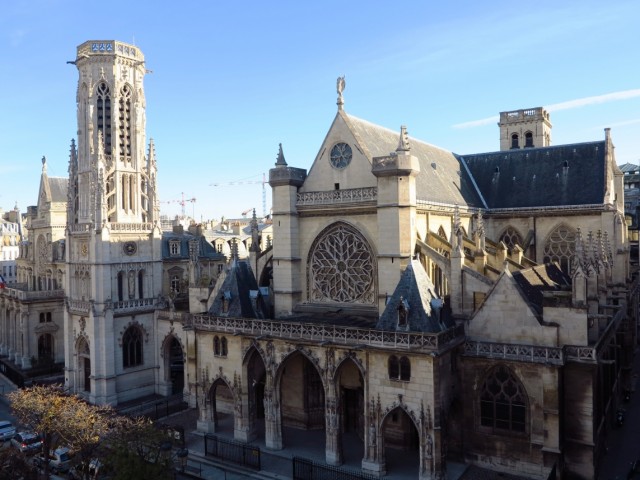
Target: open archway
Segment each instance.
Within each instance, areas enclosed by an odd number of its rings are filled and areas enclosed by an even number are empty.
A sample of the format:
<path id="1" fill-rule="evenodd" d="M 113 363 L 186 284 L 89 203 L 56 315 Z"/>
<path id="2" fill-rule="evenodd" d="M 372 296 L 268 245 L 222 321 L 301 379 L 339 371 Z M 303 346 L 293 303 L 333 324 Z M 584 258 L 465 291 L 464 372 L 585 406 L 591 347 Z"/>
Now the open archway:
<path id="1" fill-rule="evenodd" d="M 248 354 L 246 363 L 248 383 L 249 428 L 254 438 L 264 439 L 265 426 L 264 425 L 265 414 L 264 405 L 264 398 L 266 379 L 266 370 L 264 362 L 258 350 L 254 348 Z"/>
<path id="2" fill-rule="evenodd" d="M 280 366 L 277 385 L 279 398 L 281 430 L 283 446 L 288 449 L 297 445 L 303 437 L 313 449 L 317 448 L 319 453 L 325 451 L 325 393 L 323 381 L 317 368 L 312 361 L 298 350 L 287 357 Z"/>
<path id="3" fill-rule="evenodd" d="M 91 392 L 91 372 L 90 349 L 86 338 L 80 337 L 76 344 L 76 351 L 77 391 L 89 393 Z"/>
<path id="4" fill-rule="evenodd" d="M 360 464 L 364 455 L 365 416 L 364 379 L 361 371 L 352 359 L 348 358 L 341 363 L 336 372 L 336 389 L 339 401 L 340 414 L 340 427 L 338 431 L 340 438 L 338 442 L 342 451 L 340 456 L 344 464 L 356 466 Z"/>
<path id="5" fill-rule="evenodd" d="M 212 385 L 209 391 L 210 413 L 216 433 L 222 433 L 228 436 L 233 436 L 234 428 L 234 397 L 230 387 L 222 378 L 218 378 Z"/>
<path id="6" fill-rule="evenodd" d="M 419 474 L 420 458 L 420 445 L 419 432 L 414 422 L 404 409 L 398 406 L 387 414 L 383 420 L 381 429 L 382 447 L 387 474 L 393 476 L 395 471 L 400 471 L 404 474 L 411 474 L 411 478 L 418 478 Z"/>
<path id="7" fill-rule="evenodd" d="M 165 367 L 165 381 L 170 382 L 171 384 L 171 394 L 178 394 L 184 390 L 184 355 L 182 347 L 179 341 L 175 336 L 171 335 L 172 336 L 165 341 L 164 351 Z"/>

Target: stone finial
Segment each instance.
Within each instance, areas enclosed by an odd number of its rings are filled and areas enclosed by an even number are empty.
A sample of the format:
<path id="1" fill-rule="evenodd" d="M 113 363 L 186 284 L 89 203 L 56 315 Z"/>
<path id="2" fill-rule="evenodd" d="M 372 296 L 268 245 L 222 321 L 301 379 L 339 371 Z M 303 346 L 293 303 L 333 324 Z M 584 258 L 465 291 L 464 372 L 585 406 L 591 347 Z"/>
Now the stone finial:
<path id="1" fill-rule="evenodd" d="M 148 161 L 150 165 L 155 165 L 156 163 L 155 146 L 153 138 L 150 138 L 148 149 Z"/>
<path id="2" fill-rule="evenodd" d="M 276 166 L 277 167 L 286 167 L 287 165 L 283 152 L 282 145 L 283 144 L 279 143 L 279 149 L 277 157 Z"/>
<path id="3" fill-rule="evenodd" d="M 396 152 L 409 152 L 411 148 L 408 136 L 406 129 L 406 126 L 402 125 L 401 128 L 399 142 Z"/>
<path id="4" fill-rule="evenodd" d="M 453 228 L 453 234 L 452 245 L 455 251 L 463 251 L 463 233 L 462 226 L 460 218 L 459 210 L 459 206 L 457 204 L 454 209 Z"/>
<path id="5" fill-rule="evenodd" d="M 44 155 L 41 160 L 42 164 L 42 173 L 46 173 L 47 171 L 46 161 L 46 157 Z"/>
<path id="6" fill-rule="evenodd" d="M 337 78 L 337 83 L 336 87 L 338 96 L 337 101 L 338 108 L 339 110 L 343 110 L 344 101 L 343 96 L 343 92 L 345 88 L 346 84 L 345 80 L 345 76 L 343 74 L 343 76 Z"/>

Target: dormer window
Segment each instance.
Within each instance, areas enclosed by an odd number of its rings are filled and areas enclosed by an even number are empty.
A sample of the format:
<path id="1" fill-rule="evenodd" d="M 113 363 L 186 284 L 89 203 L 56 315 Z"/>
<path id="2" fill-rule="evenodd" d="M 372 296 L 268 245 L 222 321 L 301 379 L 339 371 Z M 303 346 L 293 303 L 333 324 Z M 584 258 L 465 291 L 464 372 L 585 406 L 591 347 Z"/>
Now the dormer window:
<path id="1" fill-rule="evenodd" d="M 519 137 L 517 133 L 515 133 L 511 135 L 511 149 L 518 149 L 519 147 Z"/>
<path id="2" fill-rule="evenodd" d="M 525 148 L 530 148 L 534 147 L 533 139 L 533 135 L 532 132 L 526 132 L 525 135 Z"/>
<path id="3" fill-rule="evenodd" d="M 172 256 L 176 256 L 180 255 L 180 241 L 176 240 L 170 240 L 169 245 L 169 249 L 171 257 Z"/>

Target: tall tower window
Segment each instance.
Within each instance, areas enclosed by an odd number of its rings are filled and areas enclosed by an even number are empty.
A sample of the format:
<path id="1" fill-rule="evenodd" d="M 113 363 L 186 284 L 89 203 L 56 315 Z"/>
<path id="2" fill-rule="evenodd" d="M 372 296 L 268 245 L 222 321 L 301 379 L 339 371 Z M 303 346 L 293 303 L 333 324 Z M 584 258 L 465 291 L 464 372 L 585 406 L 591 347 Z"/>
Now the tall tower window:
<path id="1" fill-rule="evenodd" d="M 131 89 L 128 85 L 124 85 L 120 91 L 119 102 L 119 139 L 120 157 L 122 161 L 129 162 L 131 161 Z"/>
<path id="2" fill-rule="evenodd" d="M 142 335 L 140 329 L 134 326 L 130 326 L 123 335 L 122 343 L 123 355 L 123 368 L 133 367 L 143 364 L 142 345 Z"/>
<path id="3" fill-rule="evenodd" d="M 98 86 L 96 91 L 97 97 L 97 101 L 96 105 L 97 109 L 97 128 L 102 134 L 104 145 L 104 150 L 106 154 L 111 154 L 111 106 L 110 91 L 108 86 L 105 82 L 101 82 Z"/>
<path id="4" fill-rule="evenodd" d="M 533 139 L 533 135 L 532 132 L 526 132 L 525 135 L 525 148 L 529 148 L 534 147 Z"/>
<path id="5" fill-rule="evenodd" d="M 515 133 L 511 135 L 511 148 L 514 149 L 518 149 L 519 147 L 519 138 L 518 134 Z"/>

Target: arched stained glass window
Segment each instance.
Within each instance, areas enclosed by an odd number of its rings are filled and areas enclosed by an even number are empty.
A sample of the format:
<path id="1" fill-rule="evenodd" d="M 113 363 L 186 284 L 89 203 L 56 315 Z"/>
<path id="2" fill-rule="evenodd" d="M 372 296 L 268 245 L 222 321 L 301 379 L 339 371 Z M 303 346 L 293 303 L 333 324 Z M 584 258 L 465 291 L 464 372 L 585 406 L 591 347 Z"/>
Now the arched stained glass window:
<path id="1" fill-rule="evenodd" d="M 480 425 L 494 429 L 522 432 L 526 432 L 527 406 L 526 394 L 522 385 L 512 372 L 506 366 L 497 366 L 489 375 L 483 385 L 480 396 Z"/>

